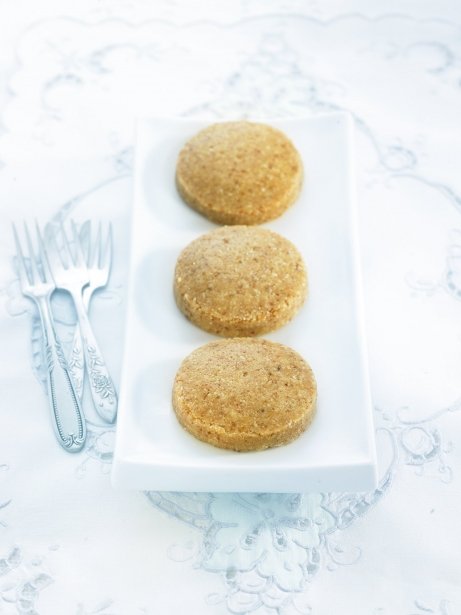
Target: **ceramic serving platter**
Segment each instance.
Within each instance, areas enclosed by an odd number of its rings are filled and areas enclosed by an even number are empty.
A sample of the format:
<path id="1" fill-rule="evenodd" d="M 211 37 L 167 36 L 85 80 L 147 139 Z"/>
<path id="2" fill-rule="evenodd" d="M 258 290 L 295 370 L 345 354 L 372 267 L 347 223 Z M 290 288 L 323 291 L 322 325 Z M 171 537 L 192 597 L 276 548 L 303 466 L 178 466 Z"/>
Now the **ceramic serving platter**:
<path id="1" fill-rule="evenodd" d="M 138 121 L 132 219 L 130 277 L 118 424 L 112 478 L 114 486 L 141 490 L 294 492 L 303 491 L 358 491 L 372 489 L 376 483 L 376 461 L 363 327 L 356 219 L 356 202 L 351 119 L 346 114 L 336 113 L 302 119 L 268 121 L 289 136 L 301 154 L 305 170 L 304 186 L 296 203 L 278 219 L 264 225 L 290 239 L 303 255 L 309 275 L 309 296 L 304 306 L 290 324 L 265 337 L 292 346 L 309 362 L 316 376 L 318 387 L 317 413 L 311 427 L 292 444 L 259 452 L 239 453 L 219 449 L 195 439 L 180 426 L 173 412 L 171 399 L 174 376 L 182 360 L 196 347 L 218 338 L 201 330 L 186 320 L 176 307 L 172 290 L 175 262 L 181 250 L 192 240 L 216 226 L 184 204 L 176 190 L 174 178 L 177 157 L 183 143 L 209 122 L 185 119 L 143 119 Z"/>

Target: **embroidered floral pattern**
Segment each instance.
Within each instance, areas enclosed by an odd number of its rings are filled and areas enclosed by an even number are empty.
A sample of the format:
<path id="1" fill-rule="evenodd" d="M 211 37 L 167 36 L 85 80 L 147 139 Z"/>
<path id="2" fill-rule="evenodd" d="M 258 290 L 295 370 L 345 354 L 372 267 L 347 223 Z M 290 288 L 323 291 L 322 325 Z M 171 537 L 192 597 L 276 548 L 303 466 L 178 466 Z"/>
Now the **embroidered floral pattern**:
<path id="1" fill-rule="evenodd" d="M 360 189 L 369 191 L 378 185 L 397 190 L 407 180 L 450 203 L 457 214 L 461 209 L 461 198 L 456 186 L 444 182 L 431 167 L 441 149 L 427 142 L 427 135 L 416 135 L 402 126 L 399 138 L 381 122 L 371 91 L 363 97 L 370 57 L 383 82 L 393 83 L 394 75 L 418 74 L 414 81 L 415 95 L 437 129 L 440 114 L 432 113 L 432 94 L 439 86 L 456 109 L 459 103 L 459 43 L 450 24 L 390 17 L 386 20 L 344 15 L 324 22 L 299 15 L 273 21 L 257 19 L 239 26 L 246 42 L 242 47 L 231 45 L 233 55 L 217 68 L 202 61 L 199 50 L 186 47 L 187 28 L 175 28 L 162 22 L 141 25 L 104 23 L 92 27 L 66 19 L 41 23 L 27 32 L 22 41 L 22 65 L 17 73 L 17 100 L 22 101 L 31 132 L 30 144 L 37 156 L 77 150 L 82 140 L 75 110 L 94 99 L 97 118 L 104 117 L 104 125 L 90 127 L 92 145 L 110 161 L 107 172 L 122 175 L 131 172 L 131 121 L 121 122 L 131 114 L 118 106 L 118 90 L 133 87 L 133 100 L 144 99 L 152 113 L 161 112 L 157 88 L 147 91 L 143 84 L 154 81 L 157 69 L 168 56 L 179 75 L 186 56 L 197 72 L 194 83 L 185 79 L 185 88 L 191 91 L 192 102 L 186 104 L 173 93 L 165 92 L 164 104 L 168 113 L 204 114 L 223 119 L 227 114 L 289 116 L 339 109 L 351 111 L 360 137 L 364 170 Z M 377 505 L 391 488 L 396 472 L 411 472 L 427 481 L 435 478 L 448 486 L 456 477 L 451 464 L 451 446 L 442 420 L 460 408 L 459 401 L 428 416 L 410 420 L 411 409 L 377 411 L 377 430 L 390 451 L 377 489 L 365 494 L 187 494 L 150 492 L 145 495 L 154 507 L 197 530 L 197 545 L 174 551 L 176 557 L 221 576 L 224 592 L 207 596 L 208 605 L 223 604 L 230 613 L 273 615 L 311 614 L 307 589 L 318 571 L 359 562 L 362 548 L 348 545 L 345 531 Z M 445 268 L 440 275 L 409 274 L 407 282 L 415 293 L 432 299 L 442 289 L 456 300 L 461 296 L 459 230 L 455 229 L 449 241 Z M 51 583 L 51 577 L 39 574 L 22 577 L 0 593 L 2 599 L 33 615 L 39 592 Z M 86 457 L 77 470 L 81 477 L 91 464 L 107 473 L 111 465 L 114 431 L 90 425 Z M 34 66 L 34 81 L 28 80 L 27 58 L 35 57 L 38 42 L 50 40 L 57 31 L 61 36 L 55 49 L 47 48 L 47 62 Z M 0 558 L 0 574 L 8 578 L 17 571 L 22 556 L 18 548 Z M 449 603 L 442 599 L 438 604 L 415 601 L 408 610 L 449 615 Z M 13 282 L 9 291 L 8 307 L 15 316 L 29 311 Z M 94 359 L 92 376 L 102 397 L 107 398 L 114 394 Z M 232 28 L 208 25 L 211 41 L 233 43 Z M 40 352 L 40 334 L 33 322 L 33 360 L 38 375 L 44 362 Z M 407 97 L 399 97 L 399 113 L 408 118 L 412 111 Z M 11 127 L 9 141 L 12 152 L 24 144 Z M 352 44 L 344 32 L 354 22 L 359 46 Z M 82 204 L 82 199 L 73 199 L 62 208 L 63 216 Z M 77 615 L 99 612 L 83 603 L 77 606 Z M 380 92 L 387 109 L 395 103 L 390 92 Z M 8 148 L 1 142 L 2 156 L 8 165 Z M 105 603 L 99 610 L 106 613 L 113 603 Z M 35 87 L 34 96 L 28 96 L 27 87 Z M 300 46 L 291 32 L 299 33 Z M 251 24 L 251 37 L 244 35 Z"/>

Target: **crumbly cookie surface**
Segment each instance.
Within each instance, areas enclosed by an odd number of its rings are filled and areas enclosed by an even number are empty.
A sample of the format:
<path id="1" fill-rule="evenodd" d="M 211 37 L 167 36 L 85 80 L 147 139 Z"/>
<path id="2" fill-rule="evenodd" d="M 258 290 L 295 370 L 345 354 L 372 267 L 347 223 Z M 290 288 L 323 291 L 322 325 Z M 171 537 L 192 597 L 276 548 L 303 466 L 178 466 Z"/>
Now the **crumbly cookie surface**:
<path id="1" fill-rule="evenodd" d="M 301 158 L 293 143 L 280 131 L 266 124 L 245 121 L 215 123 L 200 131 L 185 144 L 179 155 L 176 170 L 176 182 L 179 193 L 189 205 L 213 221 L 222 224 L 257 224 L 277 218 L 296 200 L 302 184 L 303 170 Z"/>
<path id="2" fill-rule="evenodd" d="M 226 337 L 241 337 L 258 335 L 279 328 L 294 316 L 304 302 L 307 292 L 307 276 L 302 257 L 294 245 L 285 238 L 270 230 L 251 226 L 230 226 L 220 228 L 201 236 L 189 244 L 180 255 L 177 261 L 174 280 L 174 294 L 178 306 L 185 316 L 202 329 Z"/>
<path id="3" fill-rule="evenodd" d="M 314 374 L 304 359 L 296 352 L 287 346 L 262 339 L 246 338 L 236 338 L 212 342 L 193 351 L 182 363 L 176 375 L 173 390 L 173 408 L 181 425 L 197 438 L 218 447 L 239 451 L 260 450 L 289 443 L 305 431 L 312 421 L 316 409 L 317 389 Z"/>

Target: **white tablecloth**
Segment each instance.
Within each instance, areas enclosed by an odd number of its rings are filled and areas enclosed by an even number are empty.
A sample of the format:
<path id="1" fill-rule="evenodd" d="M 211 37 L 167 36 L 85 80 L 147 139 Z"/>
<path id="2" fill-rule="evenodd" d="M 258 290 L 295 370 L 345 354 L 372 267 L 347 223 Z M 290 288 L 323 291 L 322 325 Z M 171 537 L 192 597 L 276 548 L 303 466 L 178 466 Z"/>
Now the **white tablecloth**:
<path id="1" fill-rule="evenodd" d="M 0 613 L 53 615 L 226 614 L 276 615 L 350 613 L 356 615 L 454 615 L 460 611 L 461 359 L 461 12 L 456 2 L 420 3 L 311 2 L 243 0 L 235 3 L 87 2 L 76 8 L 67 2 L 21 3 L 0 8 L 0 100 L 1 116 L 0 153 L 0 340 Z M 110 368 L 118 383 L 122 360 L 121 339 L 125 304 L 134 116 L 139 113 L 154 115 L 198 115 L 210 118 L 303 116 L 336 109 L 351 111 L 356 126 L 361 245 L 370 369 L 379 460 L 379 487 L 371 493 L 298 494 L 294 495 L 143 493 L 112 490 L 109 477 L 115 431 L 90 416 L 88 445 L 80 455 L 66 455 L 53 439 L 42 382 L 35 309 L 21 296 L 12 264 L 14 250 L 9 221 L 36 218 L 42 223 L 59 218 L 113 220 L 115 232 L 115 261 L 109 286 L 94 299 L 92 318 Z M 66 304 L 57 300 L 55 307 L 66 327 Z"/>

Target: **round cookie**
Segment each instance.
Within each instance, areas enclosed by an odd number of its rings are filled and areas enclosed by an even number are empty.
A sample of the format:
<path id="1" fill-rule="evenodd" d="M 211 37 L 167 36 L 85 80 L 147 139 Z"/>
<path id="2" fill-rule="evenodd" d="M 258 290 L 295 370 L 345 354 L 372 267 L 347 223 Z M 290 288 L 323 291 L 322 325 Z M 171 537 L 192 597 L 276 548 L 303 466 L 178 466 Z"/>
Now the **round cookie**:
<path id="1" fill-rule="evenodd" d="M 173 390 L 173 407 L 180 424 L 198 439 L 218 447 L 238 451 L 260 450 L 289 443 L 298 437 L 310 424 L 315 413 L 317 390 L 315 379 L 311 368 L 299 354 L 287 346 L 263 339 L 245 338 L 235 338 L 211 342 L 193 351 L 182 363 L 176 375 Z"/>
<path id="2" fill-rule="evenodd" d="M 183 250 L 177 261 L 174 279 L 174 292 L 177 305 L 186 317 L 199 327 L 209 332 L 226 337 L 242 337 L 258 335 L 278 328 L 289 321 L 296 313 L 304 302 L 307 292 L 307 275 L 302 258 L 295 246 L 285 238 L 272 231 L 258 227 L 246 226 L 230 226 L 216 229 L 194 240 Z"/>
<path id="3" fill-rule="evenodd" d="M 180 194 L 186 203 L 212 221 L 222 224 L 258 224 L 278 217 L 295 201 L 301 188 L 303 171 L 300 155 L 290 140 L 280 131 L 266 124 L 242 121 L 213 124 L 200 131 L 185 144 L 179 155 L 176 170 L 176 183 Z"/>

